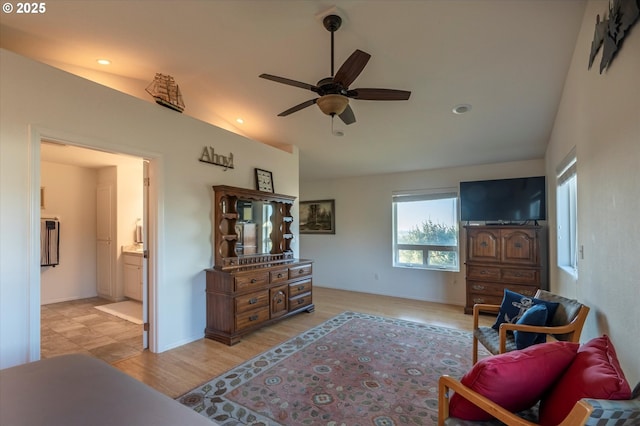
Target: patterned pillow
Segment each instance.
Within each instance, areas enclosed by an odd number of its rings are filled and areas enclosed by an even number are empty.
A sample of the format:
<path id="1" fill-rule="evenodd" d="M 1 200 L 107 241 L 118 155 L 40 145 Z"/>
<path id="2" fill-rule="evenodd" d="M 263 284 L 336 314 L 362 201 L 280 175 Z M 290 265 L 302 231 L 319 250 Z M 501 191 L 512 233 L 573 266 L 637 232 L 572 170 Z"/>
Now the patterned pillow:
<path id="1" fill-rule="evenodd" d="M 540 345 L 535 345 L 525 349 L 512 351 L 482 359 L 467 373 L 463 377 L 460 382 L 480 394 L 488 398 L 500 406 L 512 412 L 517 412 L 527 409 L 537 403 L 541 397 L 565 370 L 575 357 L 579 344 L 570 342 L 562 342 L 558 341 Z M 454 394 L 450 399 L 449 410 L 451 416 L 459 419 L 479 421 L 489 420 L 493 417 L 458 394 Z"/>
<path id="2" fill-rule="evenodd" d="M 496 330 L 499 330 L 499 325 L 505 322 L 512 323 L 516 323 L 528 309 L 537 304 L 542 304 L 546 305 L 548 311 L 546 325 L 550 325 L 559 304 L 555 302 L 550 302 L 543 300 L 530 297 L 505 289 L 503 298 L 498 316 L 495 323 L 492 327 Z"/>
<path id="3" fill-rule="evenodd" d="M 536 326 L 542 326 L 546 324 L 548 315 L 548 310 L 545 304 L 536 304 L 527 310 L 517 322 L 517 324 L 520 324 Z M 546 334 L 542 333 L 524 332 L 516 330 L 514 332 L 515 345 L 517 349 L 523 349 L 532 345 L 546 342 Z"/>

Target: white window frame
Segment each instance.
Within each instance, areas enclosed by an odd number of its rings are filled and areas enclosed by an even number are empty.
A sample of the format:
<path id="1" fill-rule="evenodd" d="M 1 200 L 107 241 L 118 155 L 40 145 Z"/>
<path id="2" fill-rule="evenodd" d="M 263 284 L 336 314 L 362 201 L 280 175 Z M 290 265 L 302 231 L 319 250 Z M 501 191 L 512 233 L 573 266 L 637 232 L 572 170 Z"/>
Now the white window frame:
<path id="1" fill-rule="evenodd" d="M 575 148 L 562 160 L 556 170 L 556 210 L 557 232 L 557 266 L 576 278 L 578 274 L 577 262 L 578 258 L 577 208 L 577 158 Z"/>
<path id="2" fill-rule="evenodd" d="M 398 191 L 394 192 L 392 197 L 393 219 L 392 233 L 393 245 L 392 249 L 393 253 L 393 267 L 398 267 L 422 269 L 442 271 L 459 272 L 460 268 L 459 237 L 459 202 L 457 188 L 442 188 L 442 189 L 411 191 Z M 456 227 L 456 246 L 447 245 L 445 246 L 440 245 L 418 244 L 402 244 L 398 243 L 397 208 L 398 203 L 417 201 L 441 200 L 444 199 L 454 199 L 454 212 L 455 217 L 453 225 Z M 455 252 L 455 266 L 447 267 L 429 264 L 429 253 L 433 251 L 438 251 Z M 422 250 L 423 264 L 412 264 L 400 262 L 400 250 Z"/>

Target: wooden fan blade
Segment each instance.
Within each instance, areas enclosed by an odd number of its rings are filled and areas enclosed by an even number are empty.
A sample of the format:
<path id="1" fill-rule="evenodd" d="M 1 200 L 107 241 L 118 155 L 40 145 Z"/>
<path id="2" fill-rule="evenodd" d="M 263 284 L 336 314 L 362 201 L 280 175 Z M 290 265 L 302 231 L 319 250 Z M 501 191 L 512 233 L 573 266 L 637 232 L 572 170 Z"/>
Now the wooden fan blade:
<path id="1" fill-rule="evenodd" d="M 347 91 L 347 97 L 362 100 L 381 100 L 385 101 L 400 100 L 408 100 L 412 92 L 408 91 L 390 89 L 368 88 L 359 88 Z"/>
<path id="2" fill-rule="evenodd" d="M 259 77 L 280 83 L 301 88 L 305 89 L 310 90 L 317 93 L 318 91 L 318 87 L 310 84 L 289 79 L 281 77 L 262 73 Z"/>
<path id="3" fill-rule="evenodd" d="M 350 105 L 347 105 L 346 109 L 339 115 L 340 119 L 347 125 L 354 123 L 356 121 L 355 116 L 352 109 L 351 109 Z"/>
<path id="4" fill-rule="evenodd" d="M 357 49 L 343 64 L 334 76 L 334 82 L 341 84 L 343 88 L 348 88 L 351 83 L 357 78 L 364 68 L 372 55 Z"/>
<path id="5" fill-rule="evenodd" d="M 304 102 L 286 110 L 279 114 L 278 115 L 278 116 L 283 117 L 291 114 L 305 108 L 314 104 L 315 104 L 318 98 L 316 98 Z"/>

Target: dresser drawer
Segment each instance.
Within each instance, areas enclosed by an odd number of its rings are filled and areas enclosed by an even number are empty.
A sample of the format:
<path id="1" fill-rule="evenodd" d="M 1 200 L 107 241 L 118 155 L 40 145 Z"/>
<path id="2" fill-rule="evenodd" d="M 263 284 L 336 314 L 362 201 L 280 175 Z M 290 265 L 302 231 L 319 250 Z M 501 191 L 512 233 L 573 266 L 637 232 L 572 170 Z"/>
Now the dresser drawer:
<path id="1" fill-rule="evenodd" d="M 312 267 L 309 263 L 308 265 L 305 265 L 289 268 L 289 279 L 293 279 L 304 276 L 311 275 L 312 271 Z"/>
<path id="2" fill-rule="evenodd" d="M 312 279 L 306 279 L 289 285 L 289 294 L 290 298 L 292 298 L 305 293 L 311 292 L 312 286 Z"/>
<path id="3" fill-rule="evenodd" d="M 235 315 L 236 329 L 238 331 L 243 330 L 243 329 L 255 326 L 269 319 L 269 306 L 265 306 L 265 307 Z"/>
<path id="4" fill-rule="evenodd" d="M 504 296 L 497 296 L 481 294 L 472 293 L 468 293 L 467 297 L 469 298 L 467 302 L 468 306 L 473 307 L 474 304 L 487 304 L 500 305 Z"/>
<path id="5" fill-rule="evenodd" d="M 236 276 L 235 279 L 235 291 L 240 291 L 259 288 L 265 286 L 269 283 L 269 273 L 265 271 L 266 272 L 257 272 L 249 274 Z"/>
<path id="6" fill-rule="evenodd" d="M 308 293 L 295 297 L 289 299 L 289 311 L 293 311 L 306 306 L 310 305 L 312 302 L 312 295 L 311 293 Z"/>
<path id="7" fill-rule="evenodd" d="M 470 293 L 481 294 L 484 296 L 495 296 L 500 298 L 500 301 L 504 294 L 505 285 L 497 283 L 478 282 L 472 281 L 467 281 L 467 291 Z M 488 303 L 487 301 L 482 303 Z"/>
<path id="8" fill-rule="evenodd" d="M 282 269 L 277 270 L 273 271 L 270 271 L 270 283 L 275 283 L 282 282 L 288 280 L 288 271 L 287 267 Z"/>
<path id="9" fill-rule="evenodd" d="M 268 306 L 269 302 L 269 294 L 268 290 L 264 290 L 246 295 L 235 297 L 235 311 L 237 314 L 241 313 L 261 307 Z"/>
<path id="10" fill-rule="evenodd" d="M 488 267 L 484 266 L 468 265 L 467 268 L 467 279 L 490 280 L 499 280 L 501 275 L 501 270 L 497 267 Z"/>
<path id="11" fill-rule="evenodd" d="M 519 283 L 536 285 L 539 281 L 539 271 L 536 269 L 510 269 L 503 268 L 501 271 L 501 279 L 504 281 L 515 282 Z"/>

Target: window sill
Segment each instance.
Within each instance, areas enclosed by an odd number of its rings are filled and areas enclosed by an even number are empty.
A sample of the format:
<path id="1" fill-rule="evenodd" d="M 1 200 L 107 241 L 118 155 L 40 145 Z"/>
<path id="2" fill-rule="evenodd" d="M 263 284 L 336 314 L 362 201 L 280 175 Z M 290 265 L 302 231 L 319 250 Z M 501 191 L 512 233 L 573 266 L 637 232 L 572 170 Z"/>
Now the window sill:
<path id="1" fill-rule="evenodd" d="M 571 276 L 573 278 L 577 280 L 578 276 L 577 271 L 577 269 L 569 266 L 559 266 L 559 269 L 563 271 L 567 274 Z"/>

